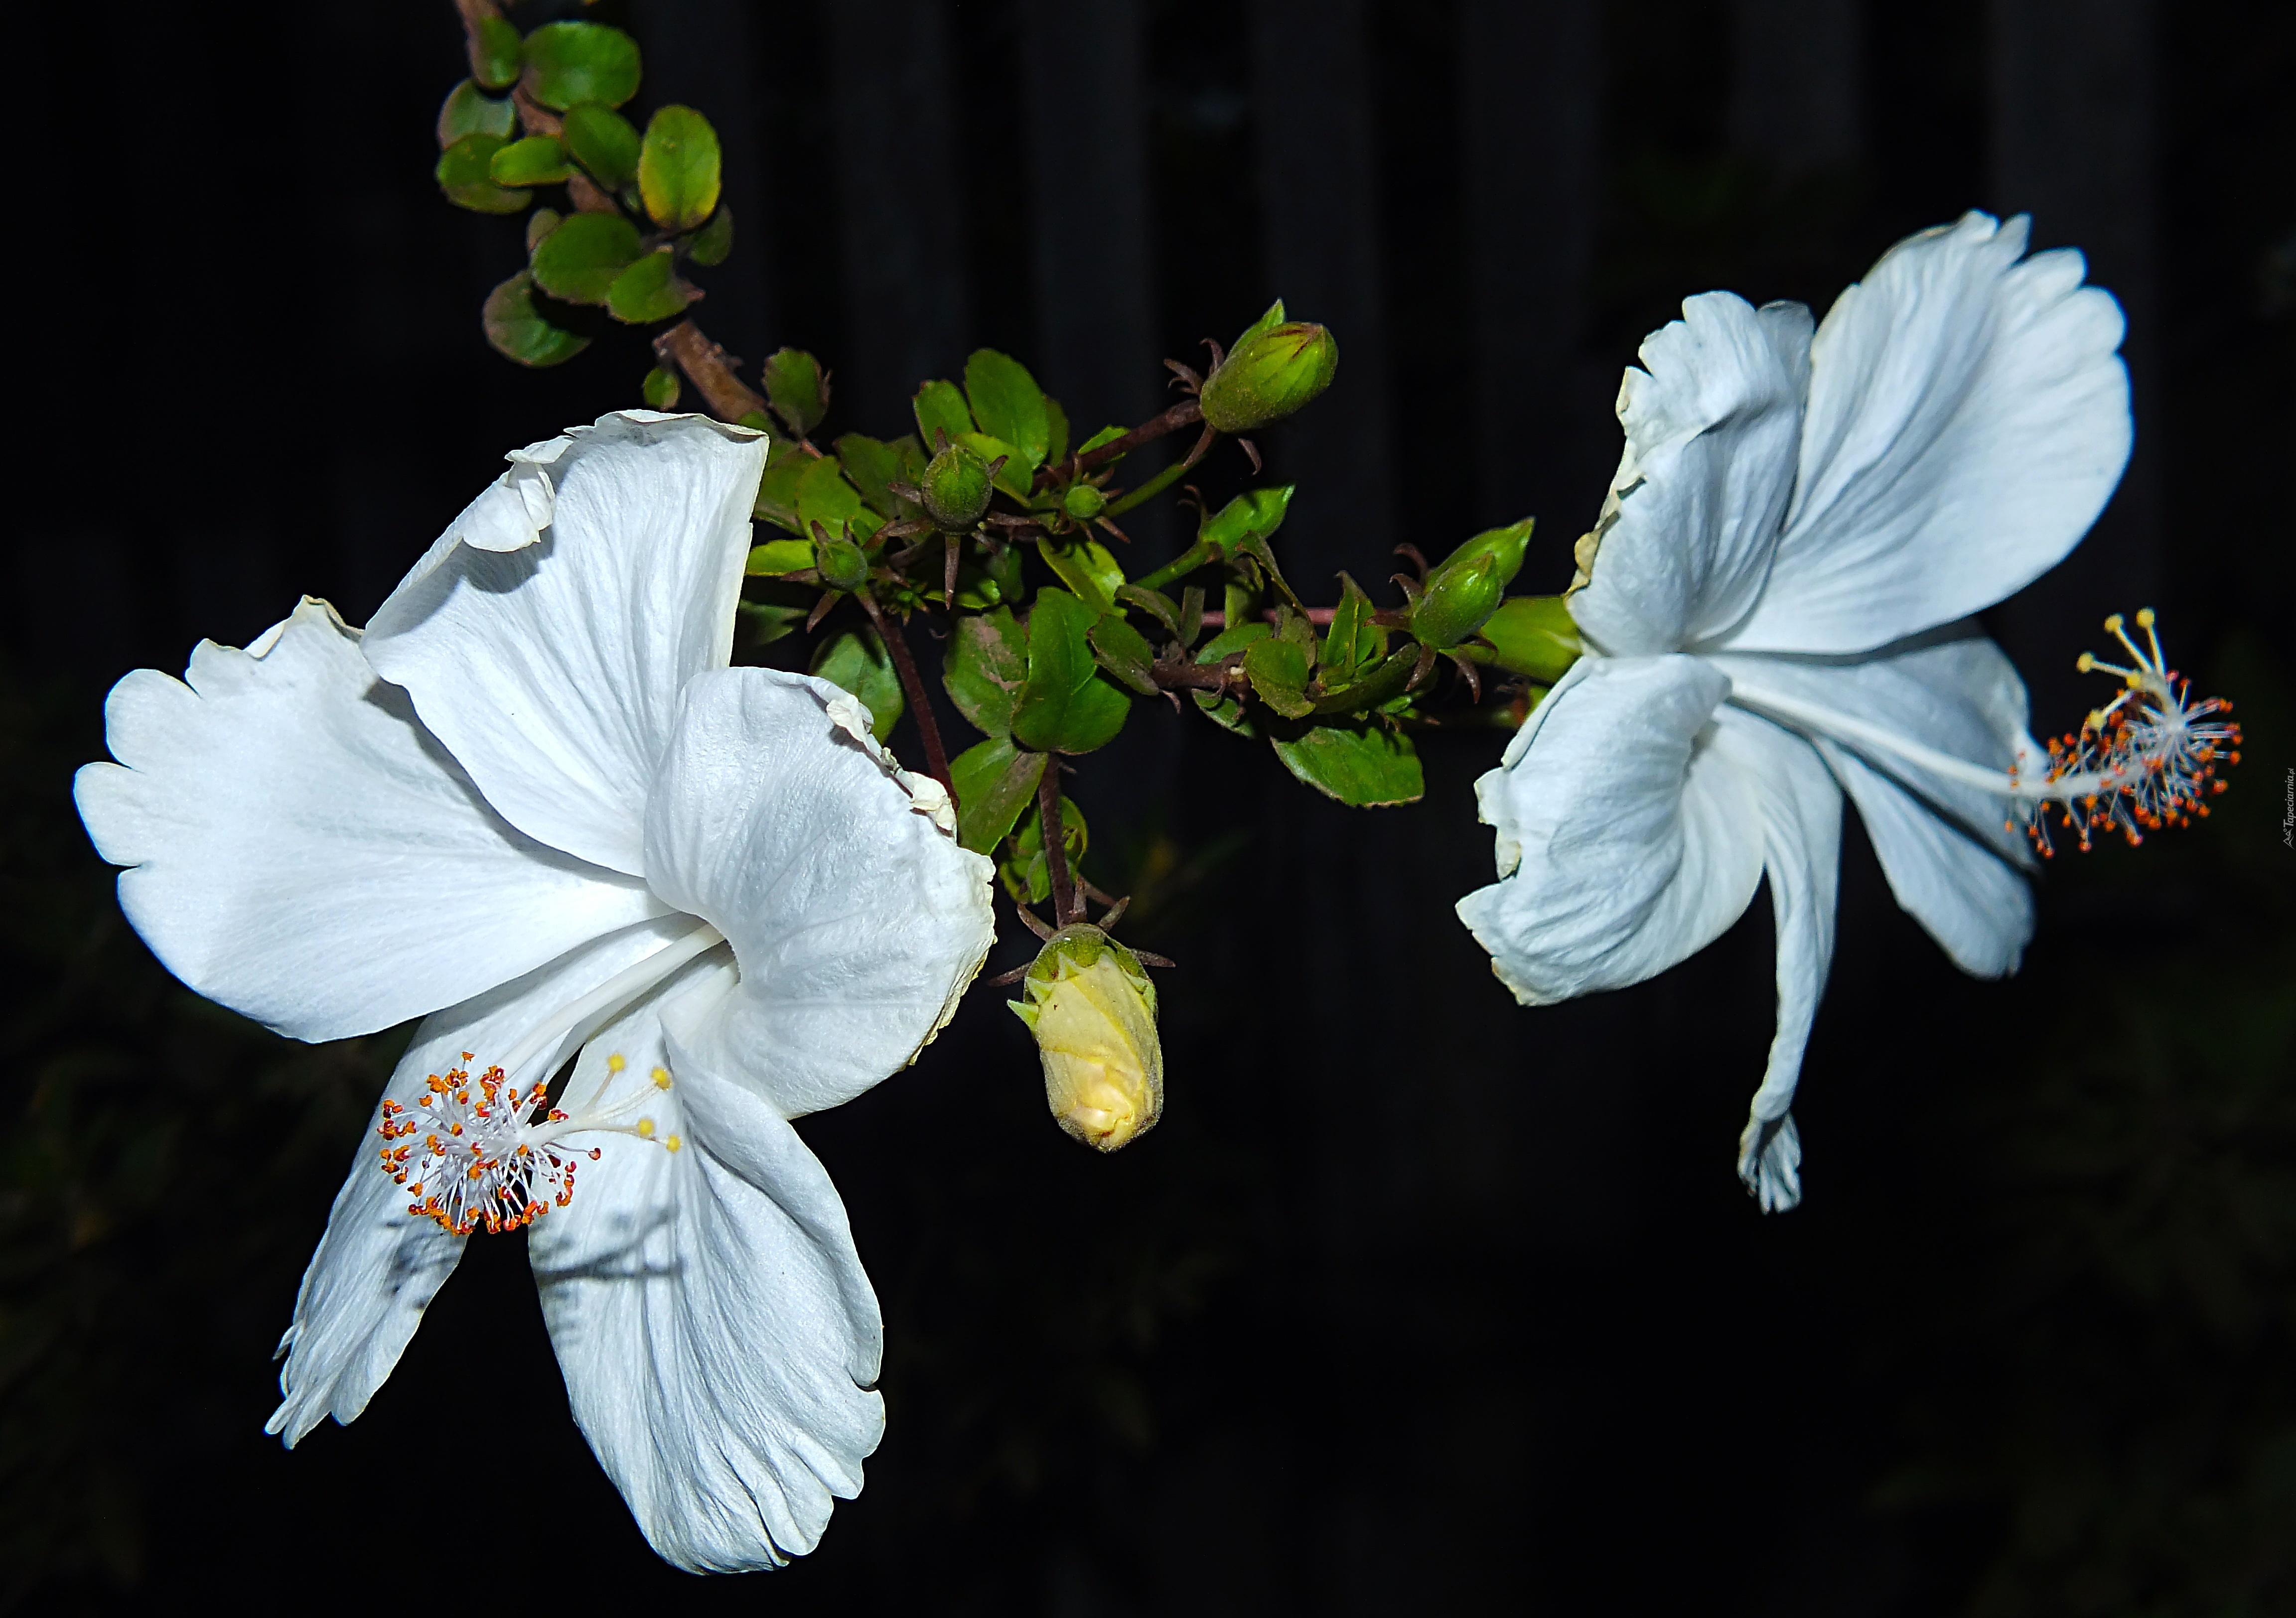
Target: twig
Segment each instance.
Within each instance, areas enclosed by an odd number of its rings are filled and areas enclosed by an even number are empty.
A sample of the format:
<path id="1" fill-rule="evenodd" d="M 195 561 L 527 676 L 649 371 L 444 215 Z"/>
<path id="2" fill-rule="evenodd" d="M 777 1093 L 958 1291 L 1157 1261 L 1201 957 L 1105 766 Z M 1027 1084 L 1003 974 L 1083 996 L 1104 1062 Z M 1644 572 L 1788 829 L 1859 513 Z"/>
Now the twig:
<path id="1" fill-rule="evenodd" d="M 919 671 L 899 625 L 884 613 L 865 586 L 854 592 L 890 654 L 911 710 L 914 717 L 926 756 L 927 771 L 947 790 L 953 808 L 957 807 L 957 797 L 943 743 Z"/>
<path id="2" fill-rule="evenodd" d="M 1059 769 L 1055 761 L 1048 760 L 1038 787 L 1038 806 L 1043 846 L 1050 878 L 1055 918 L 1060 927 L 1067 927 L 1081 918 L 1081 909 L 1068 865 L 1060 806 Z"/>
<path id="3" fill-rule="evenodd" d="M 675 364 L 696 387 L 715 415 L 728 422 L 741 422 L 746 416 L 765 412 L 767 402 L 734 375 L 721 347 L 709 339 L 689 319 L 656 336 L 652 344 L 657 358 L 666 364 Z"/>
<path id="4" fill-rule="evenodd" d="M 1035 480 L 1037 487 L 1048 485 L 1055 474 L 1065 469 L 1072 474 L 1088 470 L 1179 429 L 1201 421 L 1200 403 L 1193 397 L 1183 400 L 1161 414 L 1118 438 L 1088 452 L 1076 455 L 1056 465 L 1039 469 Z"/>

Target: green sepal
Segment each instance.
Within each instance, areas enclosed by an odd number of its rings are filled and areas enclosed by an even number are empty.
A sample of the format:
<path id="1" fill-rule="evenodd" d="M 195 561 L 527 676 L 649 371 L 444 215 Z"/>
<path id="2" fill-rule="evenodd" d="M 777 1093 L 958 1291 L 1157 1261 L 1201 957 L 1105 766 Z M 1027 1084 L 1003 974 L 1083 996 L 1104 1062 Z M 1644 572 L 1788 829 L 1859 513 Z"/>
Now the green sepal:
<path id="1" fill-rule="evenodd" d="M 639 49 L 633 37 L 617 28 L 583 21 L 558 21 L 537 27 L 523 41 L 527 92 L 545 107 L 563 111 L 587 102 L 617 108 L 636 95 L 643 73 Z"/>
<path id="2" fill-rule="evenodd" d="M 492 180 L 491 159 L 507 144 L 501 137 L 486 134 L 464 135 L 443 151 L 433 171 L 443 193 L 456 206 L 481 213 L 506 214 L 522 211 L 532 200 L 528 191 L 504 188 Z"/>
<path id="3" fill-rule="evenodd" d="M 975 431 L 976 426 L 963 395 L 955 385 L 945 380 L 928 380 L 921 386 L 913 400 L 913 409 L 922 446 L 928 454 L 937 452 L 936 432 L 953 442 L 963 435 Z"/>
<path id="4" fill-rule="evenodd" d="M 537 311 L 533 301 L 534 285 L 530 274 L 522 270 L 492 290 L 482 306 L 482 328 L 490 345 L 506 357 L 521 364 L 537 369 L 556 365 L 574 357 L 588 347 L 591 339 L 555 326 Z"/>
<path id="5" fill-rule="evenodd" d="M 730 207 L 721 203 L 705 226 L 689 239 L 687 245 L 688 257 L 697 265 L 709 267 L 722 264 L 729 256 L 734 243 L 734 217 Z"/>
<path id="6" fill-rule="evenodd" d="M 1063 543 L 1046 538 L 1039 546 L 1040 555 L 1057 577 L 1097 616 L 1111 612 L 1116 605 L 1116 591 L 1126 583 L 1122 568 L 1110 552 L 1095 539 L 1079 539 Z"/>
<path id="7" fill-rule="evenodd" d="M 1028 671 L 1013 712 L 1013 734 L 1021 743 L 1041 751 L 1083 754 L 1104 746 L 1120 731 L 1129 712 L 1129 699 L 1101 676 L 1089 641 L 1089 631 L 1099 615 L 1067 591 L 1046 589 L 1036 595 L 1028 619 Z"/>
<path id="8" fill-rule="evenodd" d="M 1581 656 L 1582 642 L 1563 596 L 1530 596 L 1508 599 L 1483 623 L 1479 634 L 1494 650 L 1493 661 L 1500 667 L 1551 685 Z"/>
<path id="9" fill-rule="evenodd" d="M 958 617 L 944 664 L 943 684 L 955 707 L 967 721 L 985 734 L 994 737 L 1011 733 L 1013 710 L 1028 674 L 1028 633 L 1007 607 L 999 607 L 993 611 Z"/>
<path id="10" fill-rule="evenodd" d="M 443 101 L 436 123 L 437 142 L 443 151 L 469 135 L 487 135 L 506 141 L 514 134 L 517 125 L 515 106 L 509 99 L 488 97 L 472 78 L 459 82 Z"/>
<path id="11" fill-rule="evenodd" d="M 1304 717 L 1313 710 L 1313 703 L 1304 691 L 1313 669 L 1309 655 L 1297 641 L 1278 634 L 1253 642 L 1247 650 L 1242 666 L 1255 695 L 1280 715 L 1293 719 Z"/>
<path id="12" fill-rule="evenodd" d="M 694 297 L 694 290 L 676 274 L 674 251 L 664 247 L 638 258 L 615 278 L 609 288 L 605 300 L 611 315 L 623 323 L 636 325 L 668 320 L 681 314 Z"/>
<path id="13" fill-rule="evenodd" d="M 1285 312 L 1283 300 L 1278 297 L 1262 316 L 1238 336 L 1230 347 L 1230 352 L 1242 347 L 1253 339 L 1285 323 Z"/>
<path id="14" fill-rule="evenodd" d="M 573 157 L 601 186 L 612 192 L 627 184 L 636 176 L 642 144 L 641 136 L 634 125 L 611 108 L 592 102 L 570 108 L 563 119 L 562 140 Z"/>
<path id="15" fill-rule="evenodd" d="M 1326 683 L 1349 680 L 1357 670 L 1385 652 L 1387 636 L 1374 621 L 1374 607 L 1365 593 L 1344 571 L 1340 576 L 1343 592 L 1317 656 L 1318 667 Z"/>
<path id="16" fill-rule="evenodd" d="M 810 541 L 800 539 L 771 540 L 750 548 L 745 568 L 745 575 L 752 576 L 780 576 L 810 570 L 814 565 L 814 551 Z"/>
<path id="17" fill-rule="evenodd" d="M 1356 807 L 1390 806 L 1418 801 L 1424 793 L 1423 774 L 1414 747 L 1407 737 L 1377 722 L 1310 725 L 1295 736 L 1273 737 L 1273 750 L 1295 777 L 1328 797 Z"/>
<path id="18" fill-rule="evenodd" d="M 1050 445 L 1050 424 L 1045 395 L 1027 369 L 1010 355 L 984 347 L 972 354 L 965 367 L 964 390 L 972 417 L 980 430 L 1006 443 L 1031 475 L 1046 461 Z"/>
<path id="19" fill-rule="evenodd" d="M 494 153 L 489 162 L 489 176 L 496 184 L 507 187 L 531 187 L 562 184 L 570 177 L 572 171 L 568 166 L 564 146 L 556 139 L 547 135 L 532 135 L 507 143 Z"/>
<path id="20" fill-rule="evenodd" d="M 639 257 L 640 239 L 634 223 L 617 214 L 578 212 L 568 217 L 531 249 L 531 267 L 536 282 L 551 296 L 573 304 L 604 305 L 619 275 Z"/>
<path id="21" fill-rule="evenodd" d="M 682 380 L 676 372 L 656 367 L 648 371 L 642 380 L 641 392 L 649 408 L 664 412 L 674 411 L 682 393 Z"/>
<path id="22" fill-rule="evenodd" d="M 810 353 L 786 347 L 769 355 L 761 371 L 770 406 L 796 437 L 804 437 L 824 419 L 828 409 L 829 390 L 819 362 Z"/>
<path id="23" fill-rule="evenodd" d="M 523 65 L 524 43 L 516 27 L 499 15 L 483 16 L 468 44 L 468 57 L 475 80 L 488 90 L 506 90 L 517 82 Z"/>
<path id="24" fill-rule="evenodd" d="M 1379 707 L 1402 693 L 1415 667 L 1419 652 L 1407 645 L 1362 673 L 1360 677 L 1348 683 L 1333 684 L 1328 682 L 1324 694 L 1314 699 L 1314 711 L 1320 715 L 1358 712 Z"/>
<path id="25" fill-rule="evenodd" d="M 1154 697 L 1161 692 L 1151 672 L 1155 656 L 1148 641 L 1117 612 L 1102 617 L 1092 627 L 1088 638 L 1101 666 L 1119 682 L 1143 696 Z"/>
<path id="26" fill-rule="evenodd" d="M 999 864 L 999 873 L 1009 893 L 1019 902 L 1042 903 L 1051 894 L 1050 874 L 1043 846 L 1043 814 L 1034 812 L 1021 817 L 1013 842 L 1013 857 Z M 1088 827 L 1080 809 L 1063 794 L 1059 802 L 1062 845 L 1071 875 L 1080 874 L 1081 861 L 1089 846 Z"/>
<path id="27" fill-rule="evenodd" d="M 643 141 L 637 168 L 637 181 L 647 214 L 663 229 L 679 233 L 696 229 L 708 220 L 718 203 L 722 180 L 721 147 L 716 132 L 704 115 L 691 107 L 672 104 L 659 109 L 650 120 Z"/>
<path id="28" fill-rule="evenodd" d="M 919 509 L 892 493 L 889 485 L 900 480 L 914 486 L 923 474 L 927 460 L 913 434 L 888 442 L 854 432 L 839 437 L 834 445 L 847 474 L 872 509 L 891 519 L 913 515 Z"/>
<path id="29" fill-rule="evenodd" d="M 900 681 L 885 647 L 873 629 L 850 629 L 835 635 L 816 650 L 808 672 L 838 685 L 859 699 L 870 712 L 872 733 L 881 744 L 885 740 L 906 708 Z"/>
<path id="30" fill-rule="evenodd" d="M 962 847 L 983 854 L 992 854 L 1011 832 L 1024 810 L 1031 808 L 1047 761 L 1045 754 L 1020 748 L 1007 737 L 997 736 L 973 746 L 950 762 L 950 769 L 958 803 L 958 839 Z"/>

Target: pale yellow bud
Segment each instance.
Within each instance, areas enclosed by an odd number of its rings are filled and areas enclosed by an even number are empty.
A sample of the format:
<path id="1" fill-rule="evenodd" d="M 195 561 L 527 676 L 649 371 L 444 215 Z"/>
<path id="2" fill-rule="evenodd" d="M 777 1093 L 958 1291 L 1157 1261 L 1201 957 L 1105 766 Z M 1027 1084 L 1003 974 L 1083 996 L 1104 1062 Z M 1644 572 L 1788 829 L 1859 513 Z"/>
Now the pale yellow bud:
<path id="1" fill-rule="evenodd" d="M 1156 1026 L 1156 991 L 1136 957 L 1095 926 L 1079 923 L 1062 929 L 1048 941 L 1023 982 L 1024 1000 L 1012 1002 L 1013 1010 L 1032 1029 L 1041 1055 L 1049 1107 L 1060 1126 L 1077 1140 L 1110 1153 L 1152 1128 L 1160 1119 L 1163 1098 L 1162 1055 Z"/>

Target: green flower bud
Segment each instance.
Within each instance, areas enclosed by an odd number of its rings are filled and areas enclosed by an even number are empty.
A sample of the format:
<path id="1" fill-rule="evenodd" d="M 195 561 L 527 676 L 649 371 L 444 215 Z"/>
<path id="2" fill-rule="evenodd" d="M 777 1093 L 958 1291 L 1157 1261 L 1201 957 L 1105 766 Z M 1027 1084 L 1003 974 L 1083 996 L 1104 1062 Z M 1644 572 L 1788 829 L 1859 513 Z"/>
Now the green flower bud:
<path id="1" fill-rule="evenodd" d="M 1575 662 L 1582 650 L 1578 630 L 1562 596 L 1528 597 L 1507 600 L 1480 627 L 1481 638 L 1494 649 L 1496 666 L 1550 685 Z"/>
<path id="2" fill-rule="evenodd" d="M 1088 522 L 1099 517 L 1109 503 L 1101 489 L 1088 483 L 1079 481 L 1070 485 L 1062 496 L 1062 509 L 1069 517 L 1079 522 Z"/>
<path id="3" fill-rule="evenodd" d="M 1463 544 L 1429 575 L 1423 593 L 1412 609 L 1409 626 L 1413 635 L 1425 646 L 1446 650 L 1475 632 L 1499 608 L 1505 588 L 1521 567 L 1533 521 L 1527 518 L 1520 523 L 1482 534 Z"/>
<path id="4" fill-rule="evenodd" d="M 1010 1003 L 1037 1040 L 1049 1107 L 1059 1125 L 1073 1139 L 1111 1153 L 1152 1127 L 1160 1119 L 1163 1099 L 1163 1068 L 1153 985 L 1134 953 L 1090 924 L 1079 923 L 1062 928 L 1047 942 L 1023 981 L 1024 1000 Z"/>
<path id="5" fill-rule="evenodd" d="M 869 568 L 866 556 L 858 545 L 845 538 L 827 538 L 817 532 L 815 542 L 815 565 L 824 584 L 832 589 L 850 592 L 857 589 L 867 582 Z"/>
<path id="6" fill-rule="evenodd" d="M 934 455 L 925 470 L 921 485 L 924 510 L 943 531 L 963 533 L 971 529 L 987 511 L 993 486 L 984 463 L 961 446 L 950 445 Z"/>
<path id="7" fill-rule="evenodd" d="M 1336 342 L 1325 327 L 1310 323 L 1287 322 L 1247 336 L 1205 382 L 1199 397 L 1204 421 L 1223 433 L 1247 433 L 1292 415 L 1319 396 L 1334 380 L 1338 356 Z"/>

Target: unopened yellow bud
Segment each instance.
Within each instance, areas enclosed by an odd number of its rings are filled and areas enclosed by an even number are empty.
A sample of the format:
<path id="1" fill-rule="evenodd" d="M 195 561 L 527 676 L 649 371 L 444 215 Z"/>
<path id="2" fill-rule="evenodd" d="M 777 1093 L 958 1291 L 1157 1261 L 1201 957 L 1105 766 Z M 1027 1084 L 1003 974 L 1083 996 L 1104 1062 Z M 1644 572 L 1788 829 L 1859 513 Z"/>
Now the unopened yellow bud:
<path id="1" fill-rule="evenodd" d="M 1104 1152 L 1115 1151 L 1159 1122 L 1163 1099 L 1163 1071 L 1153 985 L 1135 954 L 1088 923 L 1064 927 L 1046 944 L 1023 981 L 1024 998 L 1011 1006 L 1035 1035 L 1043 1064 L 1048 1106 L 1061 1127 L 1077 1140 Z"/>

